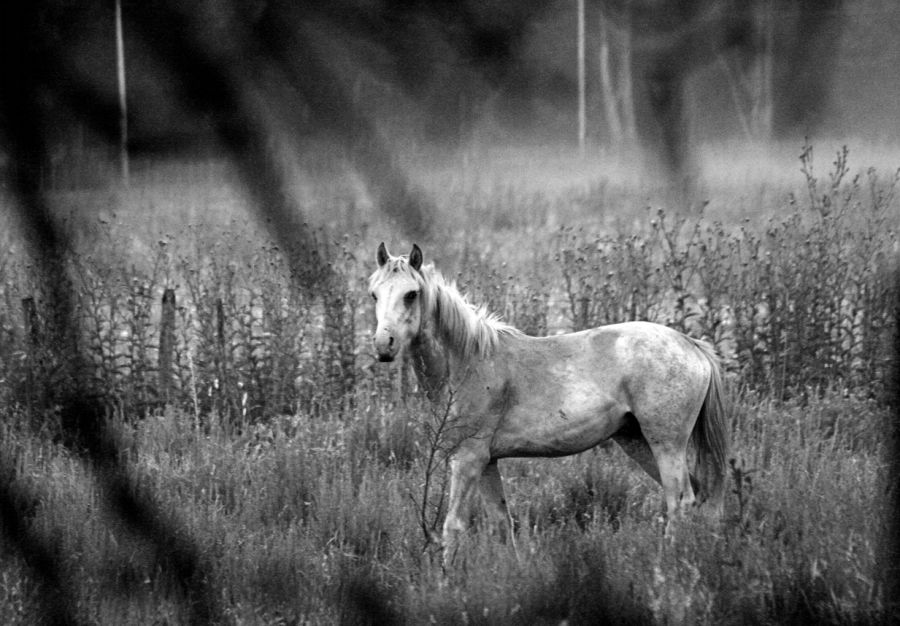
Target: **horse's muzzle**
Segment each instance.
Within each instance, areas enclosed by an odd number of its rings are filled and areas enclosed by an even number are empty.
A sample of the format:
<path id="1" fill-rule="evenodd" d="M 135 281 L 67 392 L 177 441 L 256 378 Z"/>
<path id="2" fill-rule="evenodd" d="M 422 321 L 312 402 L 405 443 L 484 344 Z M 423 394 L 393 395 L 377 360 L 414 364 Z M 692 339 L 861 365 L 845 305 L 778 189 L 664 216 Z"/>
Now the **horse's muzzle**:
<path id="1" fill-rule="evenodd" d="M 373 342 L 379 362 L 390 362 L 394 360 L 397 352 L 397 343 L 392 333 L 386 330 L 377 330 L 375 334 Z"/>

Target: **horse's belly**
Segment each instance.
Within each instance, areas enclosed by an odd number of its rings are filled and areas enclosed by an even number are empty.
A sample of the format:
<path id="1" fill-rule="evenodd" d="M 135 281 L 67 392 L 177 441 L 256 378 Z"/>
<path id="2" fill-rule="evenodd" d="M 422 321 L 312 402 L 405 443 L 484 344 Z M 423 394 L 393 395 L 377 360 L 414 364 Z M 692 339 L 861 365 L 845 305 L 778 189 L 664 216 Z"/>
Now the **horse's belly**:
<path id="1" fill-rule="evenodd" d="M 492 441 L 491 452 L 494 457 L 525 456 L 563 456 L 577 453 L 591 448 L 612 435 L 623 426 L 626 411 L 615 402 L 611 401 L 588 406 L 575 406 L 566 402 L 555 408 L 541 407 L 533 412 L 527 407 L 517 407 L 508 413 L 506 417 L 500 424 Z"/>

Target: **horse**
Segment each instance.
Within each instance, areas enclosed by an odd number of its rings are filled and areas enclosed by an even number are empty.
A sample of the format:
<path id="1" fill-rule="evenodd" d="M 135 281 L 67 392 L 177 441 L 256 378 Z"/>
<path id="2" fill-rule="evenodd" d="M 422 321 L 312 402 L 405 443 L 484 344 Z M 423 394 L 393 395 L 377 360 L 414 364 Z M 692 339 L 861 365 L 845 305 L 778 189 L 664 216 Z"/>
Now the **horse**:
<path id="1" fill-rule="evenodd" d="M 423 252 L 415 243 L 408 255 L 392 256 L 382 241 L 376 252 L 377 268 L 369 279 L 368 290 L 375 303 L 374 349 L 380 362 L 392 362 L 406 351 L 420 385 L 432 402 L 446 401 L 458 436 L 450 455 L 450 493 L 442 533 L 445 561 L 467 526 L 468 501 L 478 487 L 489 516 L 500 522 L 503 535 L 512 528 L 498 465 L 500 459 L 511 457 L 556 457 L 577 454 L 611 438 L 663 488 L 666 525 L 696 503 L 710 507 L 710 512 L 721 519 L 723 513 L 728 442 L 721 367 L 712 346 L 658 323 L 632 321 L 547 337 L 530 337 L 481 307 L 475 307 L 430 264 L 423 264 Z M 693 475 L 688 468 L 688 445 L 696 450 L 696 467 Z"/>

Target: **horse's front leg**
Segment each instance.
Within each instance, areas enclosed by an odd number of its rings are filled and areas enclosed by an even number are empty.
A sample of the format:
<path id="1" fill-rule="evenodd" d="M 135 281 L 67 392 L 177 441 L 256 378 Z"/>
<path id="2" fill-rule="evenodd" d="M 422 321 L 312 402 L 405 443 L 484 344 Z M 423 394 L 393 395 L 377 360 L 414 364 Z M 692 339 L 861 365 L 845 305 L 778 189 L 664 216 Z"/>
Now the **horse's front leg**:
<path id="1" fill-rule="evenodd" d="M 501 539 L 505 541 L 507 536 L 511 536 L 512 522 L 509 513 L 497 460 L 493 459 L 486 466 L 481 477 L 480 488 L 483 501 L 490 521 L 497 526 Z"/>
<path id="2" fill-rule="evenodd" d="M 514 524 L 509 512 L 497 460 L 493 459 L 487 465 L 481 478 L 481 492 L 487 513 L 492 522 L 498 528 L 501 541 L 509 541 L 518 559 L 519 554 L 516 545 Z"/>
<path id="3" fill-rule="evenodd" d="M 458 547 L 458 536 L 468 528 L 468 506 L 471 500 L 472 492 L 490 459 L 487 451 L 469 446 L 459 448 L 452 456 L 450 463 L 450 491 L 447 514 L 443 526 L 443 558 L 445 567 L 451 565 Z"/>

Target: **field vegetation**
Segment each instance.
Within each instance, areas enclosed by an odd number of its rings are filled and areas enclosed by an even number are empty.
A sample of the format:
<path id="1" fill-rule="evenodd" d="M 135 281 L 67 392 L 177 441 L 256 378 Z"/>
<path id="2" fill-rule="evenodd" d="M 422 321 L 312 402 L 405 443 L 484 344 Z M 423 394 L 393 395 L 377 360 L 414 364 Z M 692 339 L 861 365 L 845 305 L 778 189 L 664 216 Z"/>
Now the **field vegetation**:
<path id="1" fill-rule="evenodd" d="M 343 289 L 325 292 L 298 289 L 287 256 L 241 208 L 247 202 L 225 165 L 210 163 L 168 171 L 150 170 L 129 189 L 49 192 L 58 211 L 70 216 L 70 250 L 63 262 L 77 298 L 77 339 L 92 394 L 103 399 L 114 448 L 108 463 L 86 462 L 82 442 L 65 440 L 57 408 L 66 343 L 50 333 L 54 299 L 33 281 L 29 262 L 11 236 L 0 264 L 0 478 L 17 494 L 16 519 L 49 549 L 74 617 L 87 623 L 179 623 L 200 617 L 236 624 L 363 623 L 667 623 L 856 623 L 886 620 L 895 608 L 885 589 L 889 497 L 897 486 L 885 474 L 893 408 L 885 391 L 896 324 L 898 253 L 897 174 L 871 169 L 856 173 L 843 149 L 824 173 L 807 145 L 790 180 L 762 175 L 737 182 L 708 174 L 698 182 L 709 201 L 689 206 L 663 204 L 651 182 L 627 177 L 597 154 L 585 165 L 554 154 L 537 163 L 476 155 L 497 167 L 474 167 L 467 158 L 445 167 L 420 167 L 416 178 L 436 203 L 439 240 L 421 243 L 426 254 L 471 297 L 530 334 L 549 334 L 631 319 L 659 321 L 716 344 L 728 375 L 733 448 L 726 518 L 721 524 L 698 516 L 678 521 L 671 537 L 663 539 L 659 488 L 612 444 L 566 459 L 501 461 L 517 531 L 514 544 L 501 542 L 482 522 L 467 537 L 453 570 L 444 572 L 433 537 L 445 507 L 443 410 L 425 402 L 406 368 L 375 363 L 369 341 L 373 315 L 364 286 L 381 239 L 396 253 L 408 247 L 346 177 L 311 179 L 302 184 L 322 256 L 330 261 Z M 41 616 L 47 592 L 14 546 L 5 546 L 0 565 L 0 623 L 29 625 Z M 156 524 L 172 529 L 175 545 L 155 545 L 117 512 L 115 490 L 146 496 Z M 196 556 L 187 586 L 172 578 L 184 550 Z"/>

